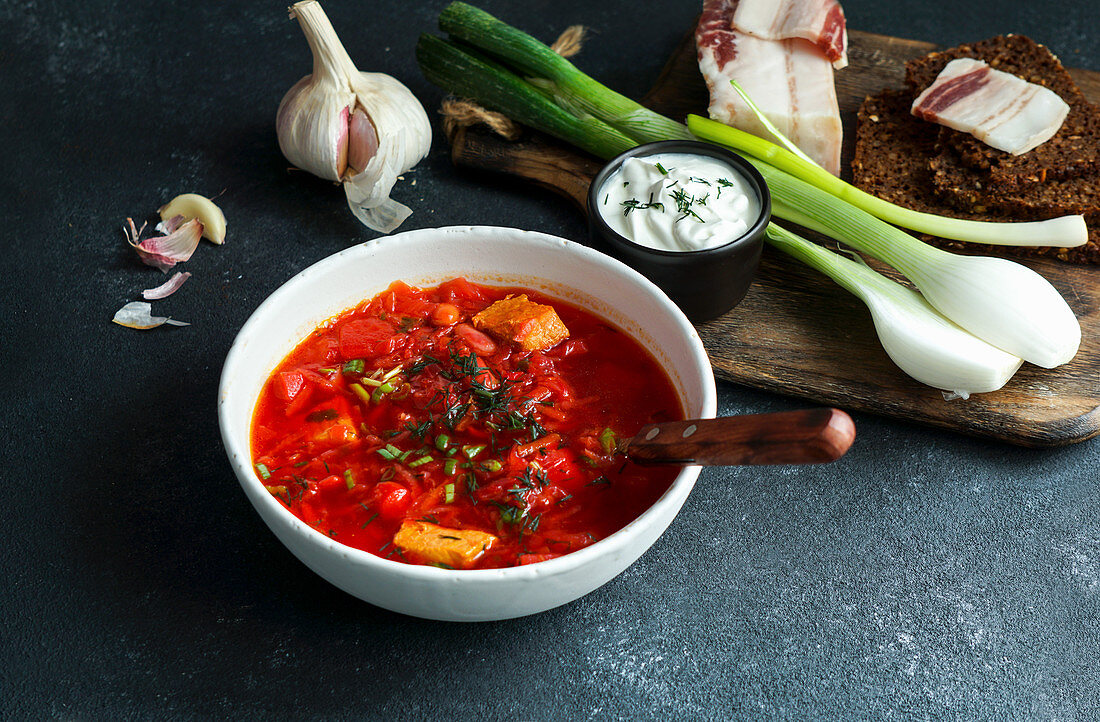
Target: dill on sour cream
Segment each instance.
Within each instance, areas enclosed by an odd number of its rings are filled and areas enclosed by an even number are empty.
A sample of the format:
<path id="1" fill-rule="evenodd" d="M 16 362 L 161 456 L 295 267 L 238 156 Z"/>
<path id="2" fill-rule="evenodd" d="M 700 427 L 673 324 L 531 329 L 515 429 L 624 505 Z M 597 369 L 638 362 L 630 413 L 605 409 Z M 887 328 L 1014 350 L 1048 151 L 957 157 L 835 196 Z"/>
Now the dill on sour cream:
<path id="1" fill-rule="evenodd" d="M 740 238 L 759 217 L 760 203 L 753 189 L 737 169 L 717 159 L 686 153 L 664 153 L 642 157 L 629 157 L 605 182 L 600 192 L 603 199 L 599 211 L 610 227 L 621 235 L 642 246 L 668 251 L 692 251 L 719 247 Z"/>

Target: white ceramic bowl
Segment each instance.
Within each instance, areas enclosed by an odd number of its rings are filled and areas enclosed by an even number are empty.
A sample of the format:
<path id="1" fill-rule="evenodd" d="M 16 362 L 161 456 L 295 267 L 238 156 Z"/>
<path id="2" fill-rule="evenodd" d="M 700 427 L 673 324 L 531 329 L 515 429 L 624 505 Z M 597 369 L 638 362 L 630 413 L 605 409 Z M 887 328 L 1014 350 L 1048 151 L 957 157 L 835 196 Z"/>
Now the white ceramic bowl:
<path id="1" fill-rule="evenodd" d="M 696 332 L 683 314 L 657 287 L 624 264 L 581 245 L 545 234 L 498 227 L 452 227 L 400 233 L 348 248 L 302 271 L 273 293 L 249 318 L 229 351 L 221 377 L 218 410 L 223 442 L 240 484 L 263 520 L 296 557 L 325 579 L 354 596 L 390 610 L 432 619 L 464 621 L 500 620 L 540 612 L 577 599 L 612 579 L 644 553 L 671 523 L 695 483 L 699 467 L 685 467 L 662 497 L 636 520 L 609 537 L 586 548 L 552 560 L 520 567 L 488 570 L 447 570 L 392 561 L 343 545 L 300 521 L 266 490 L 251 467 L 250 427 L 255 401 L 267 377 L 296 344 L 323 321 L 380 292 L 398 278 L 413 285 L 432 286 L 459 275 L 482 284 L 524 286 L 578 304 L 606 318 L 641 341 L 669 373 L 689 417 L 710 419 L 716 412 L 716 393 L 711 365 Z"/>

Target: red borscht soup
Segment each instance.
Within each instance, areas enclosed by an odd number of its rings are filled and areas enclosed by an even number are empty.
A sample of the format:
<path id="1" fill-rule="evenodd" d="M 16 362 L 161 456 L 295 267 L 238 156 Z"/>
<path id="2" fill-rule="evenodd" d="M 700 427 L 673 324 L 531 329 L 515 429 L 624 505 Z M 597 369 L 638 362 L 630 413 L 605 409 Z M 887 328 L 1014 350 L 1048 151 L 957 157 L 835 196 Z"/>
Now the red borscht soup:
<path id="1" fill-rule="evenodd" d="M 269 491 L 306 524 L 344 544 L 396 561 L 460 569 L 498 568 L 544 561 L 581 549 L 617 531 L 645 511 L 668 489 L 679 468 L 636 466 L 615 453 L 617 440 L 630 438 L 645 424 L 684 419 L 682 407 L 667 375 L 636 340 L 590 312 L 530 290 L 479 286 L 459 277 L 432 289 L 416 289 L 398 281 L 383 293 L 326 322 L 296 347 L 270 376 L 259 397 L 252 422 L 251 445 L 255 470 Z"/>

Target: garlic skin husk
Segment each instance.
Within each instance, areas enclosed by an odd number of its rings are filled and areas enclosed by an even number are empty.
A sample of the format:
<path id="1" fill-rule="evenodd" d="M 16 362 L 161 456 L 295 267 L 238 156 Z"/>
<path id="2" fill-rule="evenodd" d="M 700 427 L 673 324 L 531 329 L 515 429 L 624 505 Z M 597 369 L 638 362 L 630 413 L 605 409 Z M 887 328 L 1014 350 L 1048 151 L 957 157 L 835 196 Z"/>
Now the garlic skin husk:
<path id="1" fill-rule="evenodd" d="M 313 53 L 313 73 L 301 79 L 286 93 L 278 109 L 276 123 L 280 148 L 290 163 L 319 177 L 342 183 L 353 214 L 370 229 L 385 233 L 393 231 L 412 213 L 408 207 L 388 197 L 399 176 L 416 165 L 430 150 L 431 129 L 427 114 L 415 96 L 399 81 L 383 73 L 360 72 L 351 60 L 317 1 L 307 0 L 291 7 L 292 17 L 297 17 Z"/>

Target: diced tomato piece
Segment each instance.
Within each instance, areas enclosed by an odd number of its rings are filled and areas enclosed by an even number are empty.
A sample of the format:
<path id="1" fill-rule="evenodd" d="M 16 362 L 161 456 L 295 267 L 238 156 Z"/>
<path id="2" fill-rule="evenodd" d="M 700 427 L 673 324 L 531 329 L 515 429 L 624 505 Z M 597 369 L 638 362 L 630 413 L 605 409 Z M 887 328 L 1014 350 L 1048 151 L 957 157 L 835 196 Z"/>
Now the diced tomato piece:
<path id="1" fill-rule="evenodd" d="M 318 483 L 319 488 L 325 492 L 330 492 L 336 490 L 345 490 L 347 485 L 344 477 L 334 474 L 321 479 Z"/>
<path id="2" fill-rule="evenodd" d="M 480 355 L 492 355 L 497 349 L 496 344 L 490 337 L 466 323 L 460 323 L 454 327 L 454 331 L 455 335 L 464 340 L 474 352 Z"/>
<path id="3" fill-rule="evenodd" d="M 441 285 L 439 290 L 443 295 L 448 296 L 453 300 L 479 301 L 485 299 L 480 290 L 464 278 L 456 278 Z"/>
<path id="4" fill-rule="evenodd" d="M 300 392 L 305 382 L 303 375 L 297 371 L 290 371 L 288 372 L 280 372 L 277 377 L 274 389 L 277 396 L 283 400 L 289 402 Z"/>
<path id="5" fill-rule="evenodd" d="M 549 353 L 555 356 L 563 358 L 578 354 L 583 354 L 588 352 L 588 348 L 583 340 L 574 339 L 570 339 L 560 344 Z"/>
<path id="6" fill-rule="evenodd" d="M 519 565 L 525 565 L 549 560 L 561 556 L 560 554 L 550 553 L 543 553 L 541 554 L 520 554 L 517 558 Z"/>
<path id="7" fill-rule="evenodd" d="M 296 395 L 293 401 L 288 404 L 285 410 L 286 415 L 289 416 L 299 413 L 305 409 L 313 395 L 313 385 L 305 384 Z"/>
<path id="8" fill-rule="evenodd" d="M 354 358 L 371 357 L 390 354 L 397 348 L 398 338 L 395 334 L 396 330 L 389 322 L 373 317 L 362 319 L 356 319 L 339 326 L 339 344 L 340 354 L 345 358 Z"/>
<path id="9" fill-rule="evenodd" d="M 402 517 L 412 502 L 411 496 L 405 487 L 395 482 L 381 482 L 375 487 L 373 496 L 375 500 L 372 506 L 377 509 L 379 514 L 384 520 L 393 521 Z"/>

